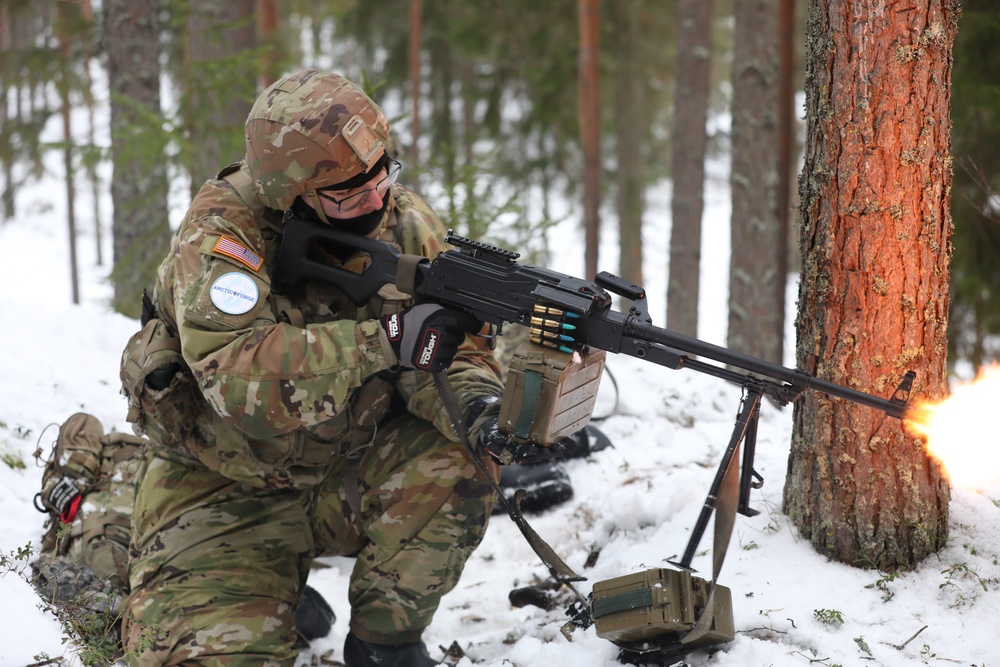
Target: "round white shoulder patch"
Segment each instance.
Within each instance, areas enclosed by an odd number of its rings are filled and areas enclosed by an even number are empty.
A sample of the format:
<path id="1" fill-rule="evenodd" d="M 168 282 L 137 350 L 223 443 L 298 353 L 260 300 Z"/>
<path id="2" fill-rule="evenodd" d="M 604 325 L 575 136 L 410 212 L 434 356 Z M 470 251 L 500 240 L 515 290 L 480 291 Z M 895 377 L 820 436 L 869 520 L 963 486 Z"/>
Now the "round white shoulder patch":
<path id="1" fill-rule="evenodd" d="M 230 272 L 219 277 L 212 285 L 210 291 L 210 297 L 214 305 L 222 312 L 233 315 L 238 315 L 246 313 L 256 305 L 259 297 L 259 292 L 256 283 L 247 275 L 237 272 Z"/>

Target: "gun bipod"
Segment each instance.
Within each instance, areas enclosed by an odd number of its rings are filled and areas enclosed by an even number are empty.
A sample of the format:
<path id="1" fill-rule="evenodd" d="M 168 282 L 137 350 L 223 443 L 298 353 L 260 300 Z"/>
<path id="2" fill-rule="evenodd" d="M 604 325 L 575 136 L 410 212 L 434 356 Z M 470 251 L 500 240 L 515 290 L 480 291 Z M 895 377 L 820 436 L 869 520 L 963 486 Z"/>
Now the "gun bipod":
<path id="1" fill-rule="evenodd" d="M 718 469 L 681 561 L 670 564 L 692 572 L 690 565 L 712 514 L 720 503 L 720 499 L 729 506 L 735 501 L 721 493 L 723 483 L 729 472 L 740 444 L 744 444 L 742 467 L 734 511 L 747 516 L 753 516 L 759 513 L 749 507 L 749 494 L 751 488 L 761 488 L 764 479 L 753 469 L 757 429 L 765 381 L 749 376 L 744 376 L 744 393 L 729 443 L 720 462 Z M 721 545 L 714 545 L 717 550 Z"/>

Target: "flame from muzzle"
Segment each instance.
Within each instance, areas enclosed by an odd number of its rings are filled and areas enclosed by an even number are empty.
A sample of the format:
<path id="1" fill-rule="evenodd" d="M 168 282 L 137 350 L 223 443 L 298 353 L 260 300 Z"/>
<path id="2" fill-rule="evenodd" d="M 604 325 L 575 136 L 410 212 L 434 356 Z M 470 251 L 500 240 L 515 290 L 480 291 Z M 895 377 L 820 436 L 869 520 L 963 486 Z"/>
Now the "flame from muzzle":
<path id="1" fill-rule="evenodd" d="M 990 482 L 1000 481 L 1000 429 L 994 421 L 1000 408 L 1000 364 L 982 368 L 975 381 L 957 384 L 948 398 L 938 402 L 926 401 L 913 403 L 906 416 L 905 426 L 912 435 L 923 437 L 927 452 L 941 462 L 952 486 L 979 488 Z"/>

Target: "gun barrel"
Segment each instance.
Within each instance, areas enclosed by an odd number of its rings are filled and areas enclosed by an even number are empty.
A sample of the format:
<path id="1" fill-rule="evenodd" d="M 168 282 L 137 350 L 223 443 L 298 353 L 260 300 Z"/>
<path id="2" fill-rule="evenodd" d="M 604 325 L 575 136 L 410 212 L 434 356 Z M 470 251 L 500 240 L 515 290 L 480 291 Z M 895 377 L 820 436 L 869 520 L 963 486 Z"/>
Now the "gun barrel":
<path id="1" fill-rule="evenodd" d="M 789 368 L 662 328 L 634 318 L 628 318 L 626 324 L 627 334 L 690 354 L 710 359 L 725 365 L 736 367 L 754 374 L 786 382 L 796 395 L 807 389 L 814 390 L 882 411 L 888 415 L 900 419 L 905 415 L 911 385 L 914 377 L 912 371 L 907 372 L 901 385 L 888 400 L 883 398 L 815 377 L 802 370 Z"/>

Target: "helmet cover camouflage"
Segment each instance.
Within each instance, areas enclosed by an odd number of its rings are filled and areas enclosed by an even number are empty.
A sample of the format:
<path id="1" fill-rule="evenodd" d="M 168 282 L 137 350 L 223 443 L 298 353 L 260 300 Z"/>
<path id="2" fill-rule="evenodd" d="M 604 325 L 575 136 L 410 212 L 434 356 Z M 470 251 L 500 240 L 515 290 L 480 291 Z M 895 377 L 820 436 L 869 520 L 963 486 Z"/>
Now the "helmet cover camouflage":
<path id="1" fill-rule="evenodd" d="M 380 108 L 357 86 L 338 74 L 316 70 L 305 70 L 283 77 L 270 86 L 259 96 L 250 113 L 246 125 L 247 160 L 257 196 L 265 206 L 277 210 L 288 210 L 298 196 L 319 189 L 338 185 L 367 172 L 375 173 L 389 141 L 388 121 Z"/>

